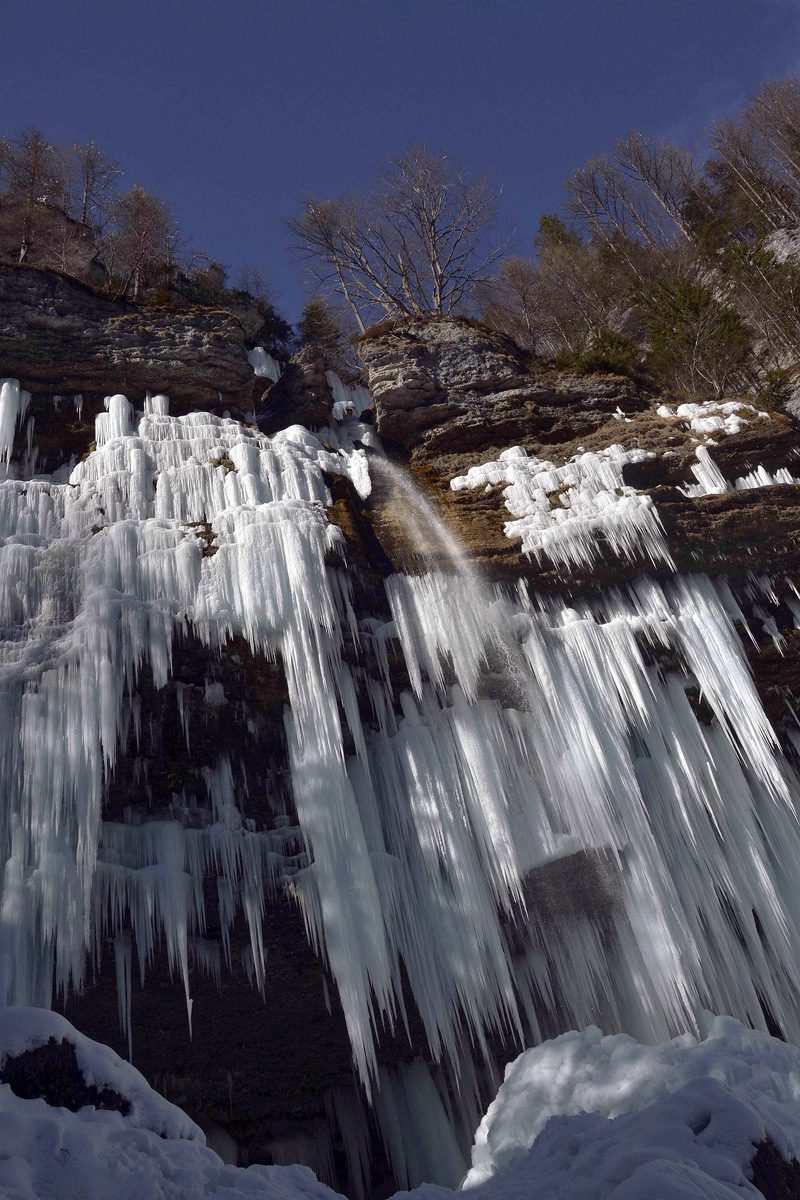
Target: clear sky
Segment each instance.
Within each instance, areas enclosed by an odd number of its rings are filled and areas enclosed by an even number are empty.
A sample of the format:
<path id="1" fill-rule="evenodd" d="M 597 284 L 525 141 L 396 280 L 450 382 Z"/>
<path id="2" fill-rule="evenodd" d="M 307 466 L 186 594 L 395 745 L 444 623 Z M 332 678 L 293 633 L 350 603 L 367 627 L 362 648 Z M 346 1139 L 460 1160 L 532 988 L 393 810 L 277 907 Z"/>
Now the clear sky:
<path id="1" fill-rule="evenodd" d="M 365 185 L 375 167 L 416 139 L 487 171 L 503 189 L 502 221 L 517 232 L 517 248 L 526 252 L 541 214 L 558 207 L 564 176 L 632 128 L 690 143 L 701 141 L 711 119 L 733 110 L 763 79 L 800 70 L 800 0 L 134 0 L 0 0 L 0 132 L 12 135 L 33 124 L 57 141 L 94 139 L 124 164 L 127 184 L 139 182 L 169 198 L 195 244 L 235 270 L 243 264 L 264 266 L 277 289 L 279 307 L 294 321 L 304 300 L 298 269 L 289 262 L 283 221 L 307 194 L 329 196 Z"/>

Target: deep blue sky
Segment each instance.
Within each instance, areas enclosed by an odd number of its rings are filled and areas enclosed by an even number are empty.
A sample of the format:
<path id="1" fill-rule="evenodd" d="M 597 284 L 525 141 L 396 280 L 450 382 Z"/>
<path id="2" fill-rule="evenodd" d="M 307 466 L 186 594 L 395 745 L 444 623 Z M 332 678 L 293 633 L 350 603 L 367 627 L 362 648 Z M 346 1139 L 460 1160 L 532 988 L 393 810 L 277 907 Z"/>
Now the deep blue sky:
<path id="1" fill-rule="evenodd" d="M 295 320 L 304 297 L 297 269 L 288 260 L 283 220 L 307 193 L 325 197 L 366 184 L 374 167 L 415 139 L 487 170 L 503 189 L 502 217 L 525 252 L 541 214 L 558 207 L 564 175 L 633 127 L 690 143 L 700 140 L 711 119 L 730 111 L 765 78 L 800 70 L 800 0 L 190 0 L 0 0 L 2 132 L 10 136 L 31 123 L 58 141 L 95 139 L 125 165 L 127 183 L 139 182 L 170 199 L 193 243 L 232 267 L 262 265 L 276 286 L 279 306 Z"/>

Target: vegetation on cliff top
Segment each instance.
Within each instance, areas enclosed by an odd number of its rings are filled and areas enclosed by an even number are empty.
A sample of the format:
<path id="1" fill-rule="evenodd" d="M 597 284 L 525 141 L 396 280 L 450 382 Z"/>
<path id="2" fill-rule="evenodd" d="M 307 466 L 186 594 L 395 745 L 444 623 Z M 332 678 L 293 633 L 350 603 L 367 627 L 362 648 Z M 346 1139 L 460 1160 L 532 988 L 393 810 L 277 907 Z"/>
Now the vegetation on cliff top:
<path id="1" fill-rule="evenodd" d="M 265 273 L 255 266 L 242 267 L 234 285 L 229 284 L 226 268 L 209 255 L 191 248 L 168 201 L 135 183 L 125 191 L 121 186 L 124 173 L 119 163 L 93 142 L 65 146 L 49 140 L 40 130 L 30 127 L 14 138 L 0 138 L 0 260 L 54 268 L 113 297 L 140 303 L 183 306 L 188 304 L 256 309 L 262 320 L 260 336 L 271 350 L 290 354 L 295 341 L 291 327 L 276 309 Z"/>
<path id="2" fill-rule="evenodd" d="M 288 223 L 313 282 L 313 294 L 295 331 L 279 314 L 263 272 L 245 267 L 231 287 L 225 267 L 208 255 L 190 250 L 167 201 L 137 184 L 121 190 L 122 168 L 95 143 L 60 147 L 34 128 L 0 142 L 0 258 L 57 268 L 112 295 L 142 303 L 255 307 L 263 319 L 261 338 L 282 356 L 313 342 L 345 371 L 355 369 L 351 334 L 375 320 L 449 314 L 474 315 L 539 358 L 579 372 L 610 371 L 651 378 L 658 386 L 685 396 L 781 390 L 800 362 L 800 80 L 792 77 L 766 83 L 740 113 L 713 126 L 708 157 L 631 131 L 608 153 L 596 156 L 567 179 L 563 211 L 542 217 L 531 257 L 507 254 L 507 245 L 493 235 L 500 192 L 452 158 L 414 145 L 382 167 L 367 191 L 326 200 L 310 198 Z"/>
<path id="3" fill-rule="evenodd" d="M 512 335 L 529 351 L 581 369 L 603 359 L 616 369 L 647 370 L 661 386 L 685 395 L 755 391 L 786 381 L 800 358 L 800 263 L 794 249 L 793 232 L 800 222 L 800 80 L 794 77 L 768 82 L 737 116 L 719 122 L 710 132 L 711 155 L 704 161 L 687 149 L 631 131 L 609 153 L 594 157 L 567 180 L 564 212 L 542 218 L 532 258 L 507 258 L 480 296 L 484 321 Z"/>
<path id="4" fill-rule="evenodd" d="M 542 217 L 531 258 L 507 255 L 490 233 L 499 193 L 447 157 L 414 147 L 382 169 L 369 191 L 332 200 L 308 199 L 290 226 L 316 286 L 350 306 L 359 325 L 382 318 L 477 312 L 487 325 L 509 335 L 531 353 L 577 371 L 605 370 L 648 375 L 661 387 L 687 396 L 774 389 L 800 360 L 800 261 L 795 253 L 792 230 L 800 224 L 800 80 L 789 78 L 766 83 L 738 116 L 718 123 L 711 132 L 708 159 L 674 144 L 631 131 L 608 153 L 594 157 L 567 180 L 563 212 Z"/>

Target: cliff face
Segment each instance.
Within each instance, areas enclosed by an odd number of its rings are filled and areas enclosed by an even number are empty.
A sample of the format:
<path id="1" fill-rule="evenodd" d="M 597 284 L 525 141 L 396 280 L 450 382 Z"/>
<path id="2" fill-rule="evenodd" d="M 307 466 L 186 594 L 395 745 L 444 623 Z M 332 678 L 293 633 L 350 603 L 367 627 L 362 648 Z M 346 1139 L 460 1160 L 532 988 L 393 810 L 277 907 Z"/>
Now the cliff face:
<path id="1" fill-rule="evenodd" d="M 259 428 L 268 434 L 280 430 L 290 424 L 297 423 L 313 428 L 326 425 L 330 418 L 333 406 L 333 397 L 326 376 L 326 362 L 324 356 L 316 347 L 308 346 L 300 350 L 289 362 L 278 380 L 265 391 L 262 398 L 262 407 L 259 413 Z"/>
<path id="2" fill-rule="evenodd" d="M 762 702 L 785 747 L 792 722 L 788 706 L 800 692 L 800 634 L 783 601 L 792 598 L 800 577 L 800 487 L 783 479 L 800 477 L 800 430 L 792 408 L 736 407 L 744 402 L 731 397 L 726 405 L 679 410 L 680 399 L 657 394 L 618 376 L 576 376 L 529 366 L 513 345 L 461 319 L 377 326 L 362 343 L 363 361 L 375 400 L 376 426 L 394 445 L 473 560 L 495 581 L 521 580 L 538 592 L 590 594 L 634 578 L 643 571 L 666 580 L 678 572 L 725 576 L 734 589 L 749 625 L 748 654 Z M 581 454 L 617 446 L 649 455 L 622 467 L 619 492 L 626 485 L 655 505 L 671 561 L 654 562 L 636 551 L 620 558 L 603 546 L 592 563 L 564 564 L 547 555 L 525 554 L 504 483 L 453 490 L 450 481 L 481 464 L 492 462 L 513 445 L 558 466 Z M 375 498 L 371 499 L 384 552 L 402 569 L 404 548 L 391 519 Z M 716 476 L 706 488 L 696 483 L 703 454 Z M 553 509 L 561 505 L 558 490 L 549 497 Z M 759 482 L 752 474 L 763 468 Z"/>
<path id="3" fill-rule="evenodd" d="M 368 332 L 359 347 L 375 404 L 377 432 L 409 450 L 412 464 L 432 467 L 442 476 L 491 453 L 515 444 L 555 445 L 588 436 L 605 423 L 617 409 L 630 414 L 647 408 L 647 402 L 629 380 L 614 376 L 579 377 L 554 371 L 533 373 L 522 351 L 511 341 L 459 317 L 386 323 Z"/>
<path id="4" fill-rule="evenodd" d="M 4 264 L 0 268 L 0 360 L 4 377 L 18 378 L 34 396 L 30 413 L 34 418 L 40 470 L 53 470 L 72 454 L 81 454 L 93 436 L 94 419 L 106 396 L 120 392 L 139 398 L 147 391 L 169 394 L 173 412 L 179 414 L 197 408 L 243 416 L 252 409 L 255 380 L 247 355 L 245 324 L 227 311 L 199 308 L 180 310 L 136 306 L 108 299 L 53 270 Z M 73 396 L 82 396 L 80 411 L 76 411 Z M 54 407 L 53 396 L 64 398 Z"/>
<path id="5" fill-rule="evenodd" d="M 748 419 L 710 436 L 676 415 L 680 402 L 626 378 L 610 375 L 580 376 L 531 364 L 511 342 L 462 318 L 396 322 L 374 327 L 360 345 L 375 408 L 377 430 L 404 457 L 450 521 L 473 558 L 495 579 L 526 578 L 540 590 L 591 590 L 632 577 L 644 566 L 659 573 L 663 568 L 633 556 L 626 561 L 602 554 L 591 566 L 567 571 L 547 558 L 522 554 L 520 540 L 504 531 L 515 515 L 506 507 L 503 485 L 451 490 L 450 480 L 498 457 L 512 446 L 559 466 L 580 453 L 602 451 L 614 445 L 651 455 L 624 466 L 621 482 L 652 498 L 665 528 L 670 552 L 678 570 L 735 574 L 785 571 L 794 565 L 800 531 L 800 500 L 795 487 L 782 485 L 688 496 L 684 485 L 694 485 L 698 446 L 707 451 L 729 485 L 761 466 L 770 472 L 797 467 L 798 423 L 786 412 L 748 410 Z"/>

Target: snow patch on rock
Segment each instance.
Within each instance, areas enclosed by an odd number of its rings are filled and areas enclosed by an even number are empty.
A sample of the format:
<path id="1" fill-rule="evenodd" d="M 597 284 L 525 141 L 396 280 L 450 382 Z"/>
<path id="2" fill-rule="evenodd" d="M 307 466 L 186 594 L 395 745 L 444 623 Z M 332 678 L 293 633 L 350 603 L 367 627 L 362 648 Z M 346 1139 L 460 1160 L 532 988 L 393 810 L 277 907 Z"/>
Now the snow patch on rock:
<path id="1" fill-rule="evenodd" d="M 631 1165 L 661 1158 L 691 1160 L 721 1182 L 734 1166 L 741 1171 L 751 1162 L 753 1143 L 770 1136 L 785 1159 L 795 1157 L 800 1140 L 800 1049 L 747 1027 L 728 1017 L 713 1018 L 706 1040 L 699 1041 L 687 1034 L 660 1045 L 644 1045 L 624 1034 L 604 1037 L 596 1026 L 563 1035 L 524 1053 L 506 1068 L 505 1080 L 477 1130 L 466 1187 L 474 1187 L 525 1158 L 533 1146 L 527 1168 L 537 1162 L 544 1170 L 547 1157 L 572 1175 L 576 1163 L 593 1146 L 606 1177 L 613 1158 L 619 1169 L 626 1154 Z M 564 1146 L 575 1139 L 575 1157 L 564 1154 Z M 553 1180 L 553 1196 L 569 1194 Z M 593 1114 L 593 1119 L 569 1120 L 580 1114 Z M 597 1192 L 598 1197 L 609 1194 L 607 1184 Z"/>
<path id="2" fill-rule="evenodd" d="M 546 460 L 528 456 L 523 447 L 515 446 L 501 453 L 498 460 L 470 468 L 466 475 L 451 479 L 450 488 L 456 491 L 482 486 L 485 490 L 503 483 L 505 505 L 516 519 L 505 524 L 505 534 L 511 538 L 522 538 L 522 551 L 540 560 L 547 555 L 554 563 L 571 567 L 590 566 L 603 555 L 603 543 L 621 559 L 643 554 L 653 562 L 671 562 L 660 520 L 651 499 L 623 483 L 623 466 L 655 457 L 651 452 L 614 445 L 600 451 L 577 454 L 561 468 Z"/>

